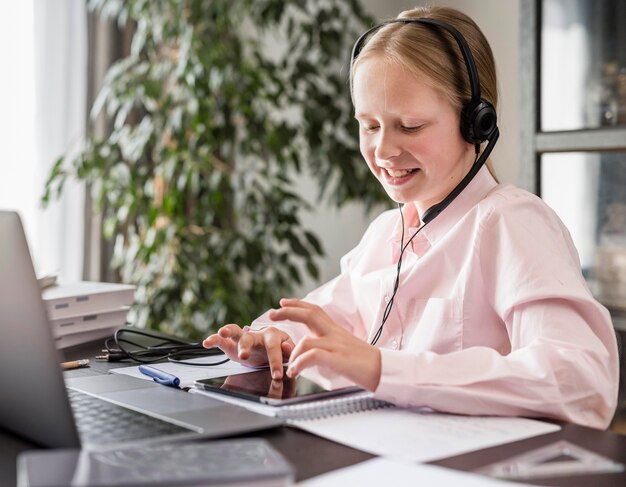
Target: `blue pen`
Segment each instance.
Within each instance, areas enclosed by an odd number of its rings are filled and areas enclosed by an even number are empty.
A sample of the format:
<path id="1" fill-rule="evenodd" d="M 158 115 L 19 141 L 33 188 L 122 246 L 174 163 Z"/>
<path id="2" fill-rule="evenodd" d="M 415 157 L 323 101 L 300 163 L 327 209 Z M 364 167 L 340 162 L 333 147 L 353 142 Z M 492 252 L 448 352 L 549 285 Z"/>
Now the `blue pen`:
<path id="1" fill-rule="evenodd" d="M 140 365 L 138 368 L 141 373 L 152 378 L 156 382 L 163 385 L 174 387 L 179 387 L 180 383 L 180 379 L 173 375 L 158 369 L 149 365 Z"/>

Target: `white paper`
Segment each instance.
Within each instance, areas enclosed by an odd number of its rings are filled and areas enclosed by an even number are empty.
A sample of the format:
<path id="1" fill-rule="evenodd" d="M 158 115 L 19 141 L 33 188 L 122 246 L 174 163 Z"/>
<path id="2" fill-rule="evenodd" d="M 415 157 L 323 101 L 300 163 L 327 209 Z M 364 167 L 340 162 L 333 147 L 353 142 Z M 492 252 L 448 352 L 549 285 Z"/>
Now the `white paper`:
<path id="1" fill-rule="evenodd" d="M 299 487 L 343 487 L 347 486 L 378 487 L 386 485 L 395 487 L 438 486 L 489 487 L 523 487 L 529 484 L 513 483 L 464 472 L 428 465 L 411 464 L 384 458 L 376 458 L 355 465 L 324 474 L 296 484 Z"/>
<path id="2" fill-rule="evenodd" d="M 416 409 L 387 408 L 313 420 L 291 422 L 298 427 L 314 434 L 351 447 L 377 455 L 413 462 L 428 462 L 560 430 L 558 425 L 523 418 L 462 416 L 420 411 Z"/>
<path id="3" fill-rule="evenodd" d="M 223 364 L 212 366 L 197 366 L 187 365 L 170 362 L 150 364 L 152 366 L 180 378 L 180 387 L 192 387 L 196 380 L 227 376 L 228 375 L 258 371 L 260 369 L 247 367 L 231 360 Z M 143 374 L 138 370 L 138 366 L 125 367 L 112 369 L 108 372 L 128 375 L 143 379 L 152 380 L 151 378 Z M 221 362 L 226 358 L 222 355 L 218 356 L 214 356 L 197 358 L 186 360 L 190 362 L 202 364 Z"/>
<path id="4" fill-rule="evenodd" d="M 484 417 L 443 414 L 416 408 L 385 408 L 312 420 L 288 421 L 292 425 L 322 437 L 375 455 L 413 462 L 429 462 L 561 430 L 559 425 L 534 420 L 511 417 Z M 256 371 L 257 369 L 244 366 L 236 362 L 230 361 L 220 365 L 203 367 L 170 363 L 154 364 L 160 369 L 181 379 L 181 387 L 191 387 L 196 380 Z M 276 408 L 218 394 L 212 396 L 227 402 L 238 400 L 238 404 L 263 414 L 276 415 Z M 136 366 L 112 369 L 112 373 L 121 373 L 144 379 L 152 380 L 140 372 Z M 204 357 L 189 360 L 198 363 L 208 363 L 220 361 L 222 357 Z M 202 394 L 207 392 L 192 389 L 193 392 Z"/>

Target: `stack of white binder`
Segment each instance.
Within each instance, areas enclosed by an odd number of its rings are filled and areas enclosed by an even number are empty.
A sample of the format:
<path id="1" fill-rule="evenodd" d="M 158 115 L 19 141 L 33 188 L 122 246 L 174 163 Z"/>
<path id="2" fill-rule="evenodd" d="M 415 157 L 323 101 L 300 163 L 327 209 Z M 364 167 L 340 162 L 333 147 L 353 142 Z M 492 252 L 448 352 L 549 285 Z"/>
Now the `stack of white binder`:
<path id="1" fill-rule="evenodd" d="M 57 348 L 65 348 L 109 336 L 118 328 L 125 325 L 128 312 L 130 307 L 134 302 L 135 286 L 124 284 L 93 282 L 84 282 L 56 285 L 42 290 L 42 296 L 46 306 L 50 323 Z"/>

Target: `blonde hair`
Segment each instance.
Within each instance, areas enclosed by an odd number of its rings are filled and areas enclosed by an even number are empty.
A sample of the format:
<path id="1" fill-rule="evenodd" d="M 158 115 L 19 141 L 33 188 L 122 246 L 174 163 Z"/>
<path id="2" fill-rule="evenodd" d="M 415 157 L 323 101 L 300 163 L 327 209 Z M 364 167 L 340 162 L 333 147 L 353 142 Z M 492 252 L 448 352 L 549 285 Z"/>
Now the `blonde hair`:
<path id="1" fill-rule="evenodd" d="M 471 100 L 471 88 L 468 71 L 456 40 L 445 30 L 428 24 L 412 23 L 391 23 L 382 27 L 371 35 L 352 64 L 350 76 L 352 81 L 357 66 L 367 59 L 382 55 L 386 60 L 397 63 L 415 76 L 443 94 L 461 114 L 462 107 Z M 480 82 L 481 98 L 489 102 L 497 109 L 498 95 L 495 61 L 490 45 L 481 30 L 471 18 L 458 10 L 446 7 L 418 7 L 401 13 L 397 18 L 427 18 L 441 21 L 457 29 L 465 39 L 473 56 Z M 495 171 L 489 159 L 486 164 L 491 174 L 495 177 Z"/>

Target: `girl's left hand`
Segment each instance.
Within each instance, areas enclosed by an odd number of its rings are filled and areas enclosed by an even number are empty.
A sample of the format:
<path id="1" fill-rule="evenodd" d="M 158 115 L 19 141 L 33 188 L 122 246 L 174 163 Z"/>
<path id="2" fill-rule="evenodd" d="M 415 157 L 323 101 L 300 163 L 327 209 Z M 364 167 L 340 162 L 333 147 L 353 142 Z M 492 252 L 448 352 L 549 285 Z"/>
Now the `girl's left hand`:
<path id="1" fill-rule="evenodd" d="M 275 321 L 288 320 L 301 323 L 307 326 L 313 334 L 303 338 L 296 346 L 291 353 L 287 373 L 288 377 L 295 377 L 305 369 L 314 366 L 320 366 L 331 370 L 349 379 L 363 388 L 373 391 L 378 387 L 381 371 L 381 359 L 379 349 L 356 337 L 333 321 L 319 306 L 296 299 L 280 299 L 280 309 L 270 311 L 269 318 Z"/>

